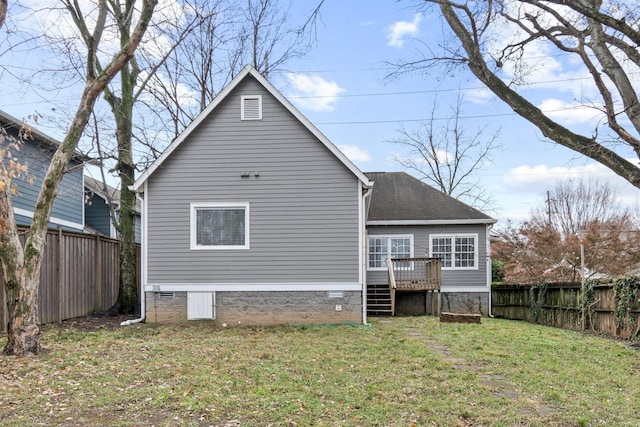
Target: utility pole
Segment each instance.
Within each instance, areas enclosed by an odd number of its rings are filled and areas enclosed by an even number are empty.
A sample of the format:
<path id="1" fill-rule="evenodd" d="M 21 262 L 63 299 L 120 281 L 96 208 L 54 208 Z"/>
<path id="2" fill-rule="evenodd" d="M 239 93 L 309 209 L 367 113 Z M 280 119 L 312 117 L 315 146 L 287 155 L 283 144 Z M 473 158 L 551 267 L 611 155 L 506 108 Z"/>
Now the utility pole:
<path id="1" fill-rule="evenodd" d="M 550 191 L 548 190 L 546 191 L 547 195 L 547 201 L 546 199 L 547 209 L 548 221 L 549 227 L 551 224 L 551 202 L 553 201 L 550 197 Z"/>

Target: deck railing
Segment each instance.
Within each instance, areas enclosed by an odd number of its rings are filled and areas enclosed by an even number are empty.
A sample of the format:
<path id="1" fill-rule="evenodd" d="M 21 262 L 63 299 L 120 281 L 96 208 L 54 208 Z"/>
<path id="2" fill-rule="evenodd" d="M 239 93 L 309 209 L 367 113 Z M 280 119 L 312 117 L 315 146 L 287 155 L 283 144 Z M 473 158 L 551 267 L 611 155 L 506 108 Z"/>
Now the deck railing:
<path id="1" fill-rule="evenodd" d="M 392 315 L 395 315 L 395 293 L 398 291 L 425 291 L 425 302 L 430 292 L 434 293 L 437 292 L 437 306 L 433 294 L 431 299 L 432 305 L 432 313 L 437 311 L 438 315 L 440 311 L 441 273 L 441 258 L 388 258 L 387 263 L 390 291 L 391 295 Z"/>

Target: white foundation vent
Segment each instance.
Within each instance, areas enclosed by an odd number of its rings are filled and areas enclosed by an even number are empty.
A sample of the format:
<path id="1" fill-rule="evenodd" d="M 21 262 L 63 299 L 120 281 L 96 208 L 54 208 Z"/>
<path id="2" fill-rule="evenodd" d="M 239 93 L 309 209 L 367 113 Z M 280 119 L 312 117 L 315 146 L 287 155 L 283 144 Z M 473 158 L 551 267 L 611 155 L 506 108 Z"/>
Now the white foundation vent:
<path id="1" fill-rule="evenodd" d="M 215 306 L 214 302 L 215 300 L 214 293 L 210 292 L 187 292 L 187 316 L 188 320 L 215 319 Z"/>

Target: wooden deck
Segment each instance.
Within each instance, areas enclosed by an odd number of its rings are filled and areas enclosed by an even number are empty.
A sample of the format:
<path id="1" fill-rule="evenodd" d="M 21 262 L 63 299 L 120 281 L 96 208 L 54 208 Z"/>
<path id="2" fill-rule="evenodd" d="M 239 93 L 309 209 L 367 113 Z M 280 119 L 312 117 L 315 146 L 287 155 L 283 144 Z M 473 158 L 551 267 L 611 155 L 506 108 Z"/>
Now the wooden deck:
<path id="1" fill-rule="evenodd" d="M 440 314 L 441 300 L 441 258 L 410 258 L 394 259 L 388 258 L 387 262 L 389 281 L 389 287 L 391 295 L 391 316 L 395 315 L 395 296 L 396 292 L 410 291 L 425 291 L 425 298 L 429 297 L 429 292 L 437 293 L 437 298 L 431 298 L 432 304 L 432 313 L 436 313 Z"/>

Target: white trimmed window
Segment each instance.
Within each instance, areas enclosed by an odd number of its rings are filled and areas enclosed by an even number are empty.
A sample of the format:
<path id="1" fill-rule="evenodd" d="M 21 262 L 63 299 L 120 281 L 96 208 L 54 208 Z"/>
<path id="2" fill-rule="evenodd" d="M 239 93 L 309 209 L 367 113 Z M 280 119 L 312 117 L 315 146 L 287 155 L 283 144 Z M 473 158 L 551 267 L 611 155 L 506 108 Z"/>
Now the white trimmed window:
<path id="1" fill-rule="evenodd" d="M 191 233 L 191 250 L 210 249 L 249 249 L 249 203 L 190 203 L 191 219 L 190 223 Z"/>
<path id="2" fill-rule="evenodd" d="M 368 270 L 387 270 L 386 262 L 387 258 L 409 258 L 413 257 L 413 235 L 390 235 L 386 236 L 378 235 L 370 235 L 368 239 Z"/>
<path id="3" fill-rule="evenodd" d="M 241 120 L 262 120 L 262 95 L 242 95 L 241 98 Z"/>
<path id="4" fill-rule="evenodd" d="M 465 234 L 447 235 L 439 234 L 430 236 L 430 257 L 441 258 L 443 269 L 469 269 L 478 270 L 478 234 Z"/>

